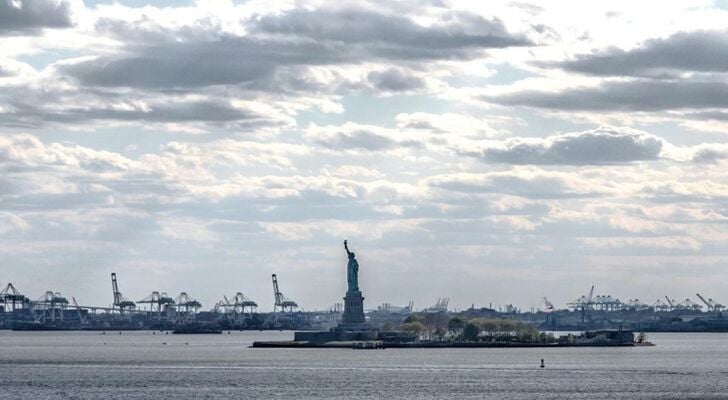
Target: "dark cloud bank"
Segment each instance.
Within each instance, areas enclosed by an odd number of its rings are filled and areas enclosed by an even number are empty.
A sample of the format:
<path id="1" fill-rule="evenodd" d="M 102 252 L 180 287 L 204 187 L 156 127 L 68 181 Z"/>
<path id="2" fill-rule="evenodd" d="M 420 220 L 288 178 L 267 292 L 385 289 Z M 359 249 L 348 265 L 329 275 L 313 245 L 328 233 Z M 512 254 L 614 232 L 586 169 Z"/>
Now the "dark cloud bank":
<path id="1" fill-rule="evenodd" d="M 658 158 L 663 144 L 662 140 L 645 132 L 623 128 L 601 128 L 593 130 L 559 135 L 541 139 L 514 139 L 507 142 L 501 147 L 488 147 L 465 153 L 491 163 L 520 164 L 561 164 L 566 165 L 615 164 L 646 160 L 654 160 Z"/>
<path id="2" fill-rule="evenodd" d="M 0 35 L 25 34 L 33 33 L 44 28 L 66 28 L 72 26 L 70 3 L 64 1 L 46 0 L 19 0 L 15 1 L 7 0 L 2 0 L 0 3 Z"/>

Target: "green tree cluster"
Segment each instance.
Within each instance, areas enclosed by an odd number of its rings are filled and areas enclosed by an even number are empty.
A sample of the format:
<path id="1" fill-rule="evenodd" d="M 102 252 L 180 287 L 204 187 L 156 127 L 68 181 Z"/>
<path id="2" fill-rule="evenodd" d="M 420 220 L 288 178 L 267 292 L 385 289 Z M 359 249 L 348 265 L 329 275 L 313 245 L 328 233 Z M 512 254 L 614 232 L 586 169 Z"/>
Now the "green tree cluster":
<path id="1" fill-rule="evenodd" d="M 454 316 L 448 323 L 448 328 L 451 338 L 469 341 L 500 341 L 511 342 L 515 341 L 526 342 L 541 342 L 549 340 L 549 336 L 541 332 L 533 326 L 522 321 L 505 319 L 476 318 L 468 320 L 458 316 Z"/>

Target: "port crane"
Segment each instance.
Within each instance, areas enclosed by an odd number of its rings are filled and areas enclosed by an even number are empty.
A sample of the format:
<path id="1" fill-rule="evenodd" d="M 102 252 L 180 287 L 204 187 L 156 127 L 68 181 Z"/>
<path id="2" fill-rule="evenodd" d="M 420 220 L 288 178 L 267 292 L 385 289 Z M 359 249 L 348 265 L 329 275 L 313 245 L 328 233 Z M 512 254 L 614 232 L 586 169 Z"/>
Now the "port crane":
<path id="1" fill-rule="evenodd" d="M 57 320 L 63 321 L 64 312 L 69 302 L 60 292 L 54 292 L 49 290 L 42 296 L 31 302 L 31 312 L 34 314 L 34 323 L 44 323 L 49 320 L 54 323 Z"/>
<path id="2" fill-rule="evenodd" d="M 292 312 L 298 307 L 297 303 L 293 301 L 288 299 L 280 292 L 279 288 L 276 274 L 272 274 L 272 281 L 275 299 L 274 307 L 273 311 L 276 312 L 278 311 L 287 312 L 285 311 Z"/>
<path id="3" fill-rule="evenodd" d="M 591 305 L 595 288 L 593 284 L 586 299 L 586 300 L 582 306 L 581 311 L 581 323 L 582 327 L 584 326 L 586 311 L 591 308 Z"/>
<path id="4" fill-rule="evenodd" d="M 29 304 L 29 299 L 23 295 L 14 287 L 12 283 L 8 283 L 8 284 L 0 293 L 0 301 L 3 305 L 5 310 L 9 310 L 8 305 L 11 305 L 13 311 L 15 310 L 18 304 L 24 308 Z"/>
<path id="5" fill-rule="evenodd" d="M 148 303 L 150 308 L 150 312 L 154 313 L 155 311 L 161 318 L 161 313 L 171 307 L 175 305 L 174 299 L 165 292 L 153 291 L 152 293 L 141 300 L 136 302 L 142 304 Z"/>
<path id="6" fill-rule="evenodd" d="M 544 312 L 548 314 L 554 311 L 555 309 L 553 304 L 545 297 L 543 297 L 543 301 L 545 306 L 544 311 Z"/>
<path id="7" fill-rule="evenodd" d="M 657 299 L 657 301 L 651 306 L 655 311 L 662 312 L 670 311 L 671 306 L 667 303 L 664 302 L 659 299 Z"/>
<path id="8" fill-rule="evenodd" d="M 86 326 L 87 324 L 87 319 L 85 315 L 83 314 L 82 309 L 83 309 L 78 303 L 75 298 L 76 297 L 72 297 L 73 304 L 77 311 L 79 319 L 79 322 L 81 326 Z"/>
<path id="9" fill-rule="evenodd" d="M 582 329 L 584 326 L 584 318 L 585 320 L 587 310 L 591 309 L 591 305 L 592 299 L 594 296 L 594 285 L 592 285 L 592 287 L 589 291 L 589 295 L 580 299 L 581 301 L 581 323 Z"/>
<path id="10" fill-rule="evenodd" d="M 701 312 L 703 307 L 699 304 L 692 301 L 688 298 L 686 298 L 684 302 L 680 303 L 680 305 L 683 309 L 694 312 Z"/>
<path id="11" fill-rule="evenodd" d="M 672 300 L 667 296 L 665 296 L 665 300 L 666 299 L 669 306 L 671 310 L 675 310 L 676 307 L 675 306 Z"/>
<path id="12" fill-rule="evenodd" d="M 237 292 L 235 296 L 233 297 L 232 302 L 227 301 L 234 306 L 234 310 L 238 313 L 243 314 L 250 314 L 255 313 L 258 306 L 256 302 L 247 297 L 241 292 Z"/>
<path id="13" fill-rule="evenodd" d="M 721 304 L 719 304 L 715 302 L 711 299 L 706 300 L 701 294 L 697 293 L 696 292 L 696 296 L 706 305 L 708 311 L 719 312 L 721 311 L 726 307 Z"/>
<path id="14" fill-rule="evenodd" d="M 447 297 L 443 297 L 445 298 L 438 298 L 436 304 L 425 309 L 424 311 L 427 312 L 447 312 L 449 303 L 449 298 Z"/>
<path id="15" fill-rule="evenodd" d="M 181 292 L 179 296 L 174 299 L 174 305 L 175 303 L 179 311 L 184 311 L 185 314 L 196 313 L 203 305 L 197 300 L 185 292 Z"/>
<path id="16" fill-rule="evenodd" d="M 136 304 L 132 301 L 127 298 L 119 291 L 116 273 L 112 272 L 111 275 L 113 295 L 114 302 L 112 308 L 118 308 L 120 313 L 123 314 L 125 309 L 132 310 L 136 308 Z"/>
<path id="17" fill-rule="evenodd" d="M 551 320 L 552 326 L 552 331 L 555 324 L 555 320 L 556 316 L 555 315 L 551 316 L 551 315 L 555 310 L 555 308 L 553 304 L 547 297 L 543 297 L 544 306 L 544 312 L 546 315 L 546 319 L 544 323 L 544 324 L 548 324 L 550 319 Z"/>
<path id="18" fill-rule="evenodd" d="M 593 306 L 594 290 L 596 288 L 592 285 L 588 295 L 583 295 L 576 300 L 567 304 L 572 307 L 574 311 L 581 311 L 581 325 L 583 328 L 585 320 L 587 311 L 593 310 Z"/>

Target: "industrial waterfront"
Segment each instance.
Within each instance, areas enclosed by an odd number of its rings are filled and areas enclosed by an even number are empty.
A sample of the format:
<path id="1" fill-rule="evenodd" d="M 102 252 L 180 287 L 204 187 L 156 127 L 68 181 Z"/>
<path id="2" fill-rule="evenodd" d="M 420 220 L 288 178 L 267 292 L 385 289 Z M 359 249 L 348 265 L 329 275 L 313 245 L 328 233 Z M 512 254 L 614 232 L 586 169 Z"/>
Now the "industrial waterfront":
<path id="1" fill-rule="evenodd" d="M 163 330 L 211 328 L 214 333 L 228 330 L 325 330 L 336 326 L 341 320 L 344 309 L 342 303 L 336 303 L 327 310 L 303 311 L 296 301 L 286 297 L 279 286 L 277 274 L 271 277 L 272 289 L 270 302 L 274 311 L 260 312 L 256 301 L 245 296 L 242 291 L 230 296 L 222 296 L 221 300 L 211 306 L 206 307 L 185 291 L 173 296 L 158 290 L 136 301 L 122 294 L 116 274 L 111 275 L 108 306 L 84 305 L 77 302 L 75 296 L 71 297 L 50 290 L 35 298 L 22 292 L 12 284 L 7 284 L 0 292 L 0 329 L 31 330 L 92 330 L 96 331 Z M 697 292 L 695 299 L 674 300 L 667 296 L 649 304 L 634 298 L 624 301 L 607 294 L 600 294 L 593 288 L 562 307 L 558 307 L 544 297 L 542 307 L 524 310 L 511 305 L 492 307 L 475 305 L 465 310 L 452 310 L 446 297 L 439 298 L 432 306 L 416 308 L 413 300 L 402 307 L 386 303 L 364 309 L 366 322 L 376 329 L 399 329 L 412 315 L 422 320 L 426 335 L 433 336 L 438 327 L 446 329 L 446 322 L 452 318 L 517 320 L 543 331 L 579 331 L 599 329 L 625 329 L 644 332 L 728 332 L 728 318 L 725 314 L 725 306 Z"/>

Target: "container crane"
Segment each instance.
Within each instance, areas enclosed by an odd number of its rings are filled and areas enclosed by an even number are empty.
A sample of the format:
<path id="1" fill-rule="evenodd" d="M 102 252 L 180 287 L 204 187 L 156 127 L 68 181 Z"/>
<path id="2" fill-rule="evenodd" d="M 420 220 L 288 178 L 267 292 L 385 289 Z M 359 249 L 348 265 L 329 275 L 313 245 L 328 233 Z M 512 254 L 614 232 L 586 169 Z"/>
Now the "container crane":
<path id="1" fill-rule="evenodd" d="M 717 303 L 712 299 L 708 299 L 706 302 L 706 300 L 703 296 L 698 293 L 696 293 L 697 297 L 706 305 L 708 311 L 711 312 L 719 312 L 725 308 L 723 305 Z"/>
<path id="2" fill-rule="evenodd" d="M 8 284 L 0 293 L 0 301 L 4 306 L 5 311 L 9 311 L 8 305 L 11 305 L 13 312 L 19 303 L 24 309 L 28 305 L 29 301 L 27 297 L 23 295 L 14 287 L 12 283 L 8 283 Z"/>
<path id="3" fill-rule="evenodd" d="M 113 306 L 119 309 L 120 313 L 123 314 L 125 309 L 132 310 L 136 308 L 136 304 L 132 301 L 123 296 L 119 290 L 118 285 L 116 274 L 112 272 L 111 275 L 112 284 L 113 296 L 114 301 Z"/>
<path id="4" fill-rule="evenodd" d="M 189 295 L 185 292 L 181 292 L 179 296 L 174 299 L 174 304 L 176 304 L 178 311 L 184 308 L 184 312 L 188 314 L 192 313 L 196 313 L 203 305 L 197 300 Z"/>
<path id="5" fill-rule="evenodd" d="M 69 302 L 60 292 L 54 292 L 49 290 L 42 296 L 31 302 L 31 311 L 34 316 L 34 320 L 36 323 L 49 321 L 54 322 L 58 319 L 63 322 L 64 312 Z"/>
<path id="6" fill-rule="evenodd" d="M 545 306 L 544 311 L 544 312 L 548 314 L 554 311 L 555 309 L 553 304 L 545 297 L 543 297 L 543 301 Z"/>
<path id="7" fill-rule="evenodd" d="M 672 310 L 675 310 L 675 305 L 671 299 L 667 296 L 665 296 L 665 298 L 668 304 Z"/>
<path id="8" fill-rule="evenodd" d="M 235 312 L 242 314 L 251 314 L 255 313 L 258 306 L 256 302 L 244 296 L 242 292 L 237 292 L 233 298 L 232 302 L 227 301 L 234 306 Z"/>
<path id="9" fill-rule="evenodd" d="M 555 330 L 555 325 L 556 315 L 551 316 L 551 315 L 555 310 L 555 308 L 552 302 L 550 302 L 548 298 L 544 297 L 543 296 L 544 308 L 544 312 L 546 315 L 546 319 L 544 323 L 544 324 L 548 324 L 550 319 L 552 326 L 552 330 Z"/>
<path id="10" fill-rule="evenodd" d="M 80 325 L 83 326 L 87 325 L 87 319 L 85 315 L 84 315 L 82 311 L 82 307 L 80 306 L 79 305 L 75 298 L 76 297 L 72 297 L 73 304 L 77 311 Z"/>
<path id="11" fill-rule="evenodd" d="M 175 304 L 173 297 L 168 296 L 166 292 L 153 291 L 152 293 L 141 300 L 136 302 L 141 304 L 148 303 L 150 308 L 150 312 L 154 313 L 155 311 L 159 315 L 169 307 L 173 307 Z"/>
<path id="12" fill-rule="evenodd" d="M 586 300 L 582 306 L 581 311 L 582 311 L 581 316 L 581 326 L 583 327 L 584 325 L 586 313 L 587 309 L 591 309 L 591 306 L 595 287 L 592 285 L 588 295 L 586 298 Z"/>
<path id="13" fill-rule="evenodd" d="M 283 312 L 292 312 L 298 307 L 297 303 L 293 301 L 288 299 L 280 292 L 279 288 L 276 274 L 272 274 L 272 280 L 274 292 L 275 300 L 273 312 L 279 311 Z"/>

